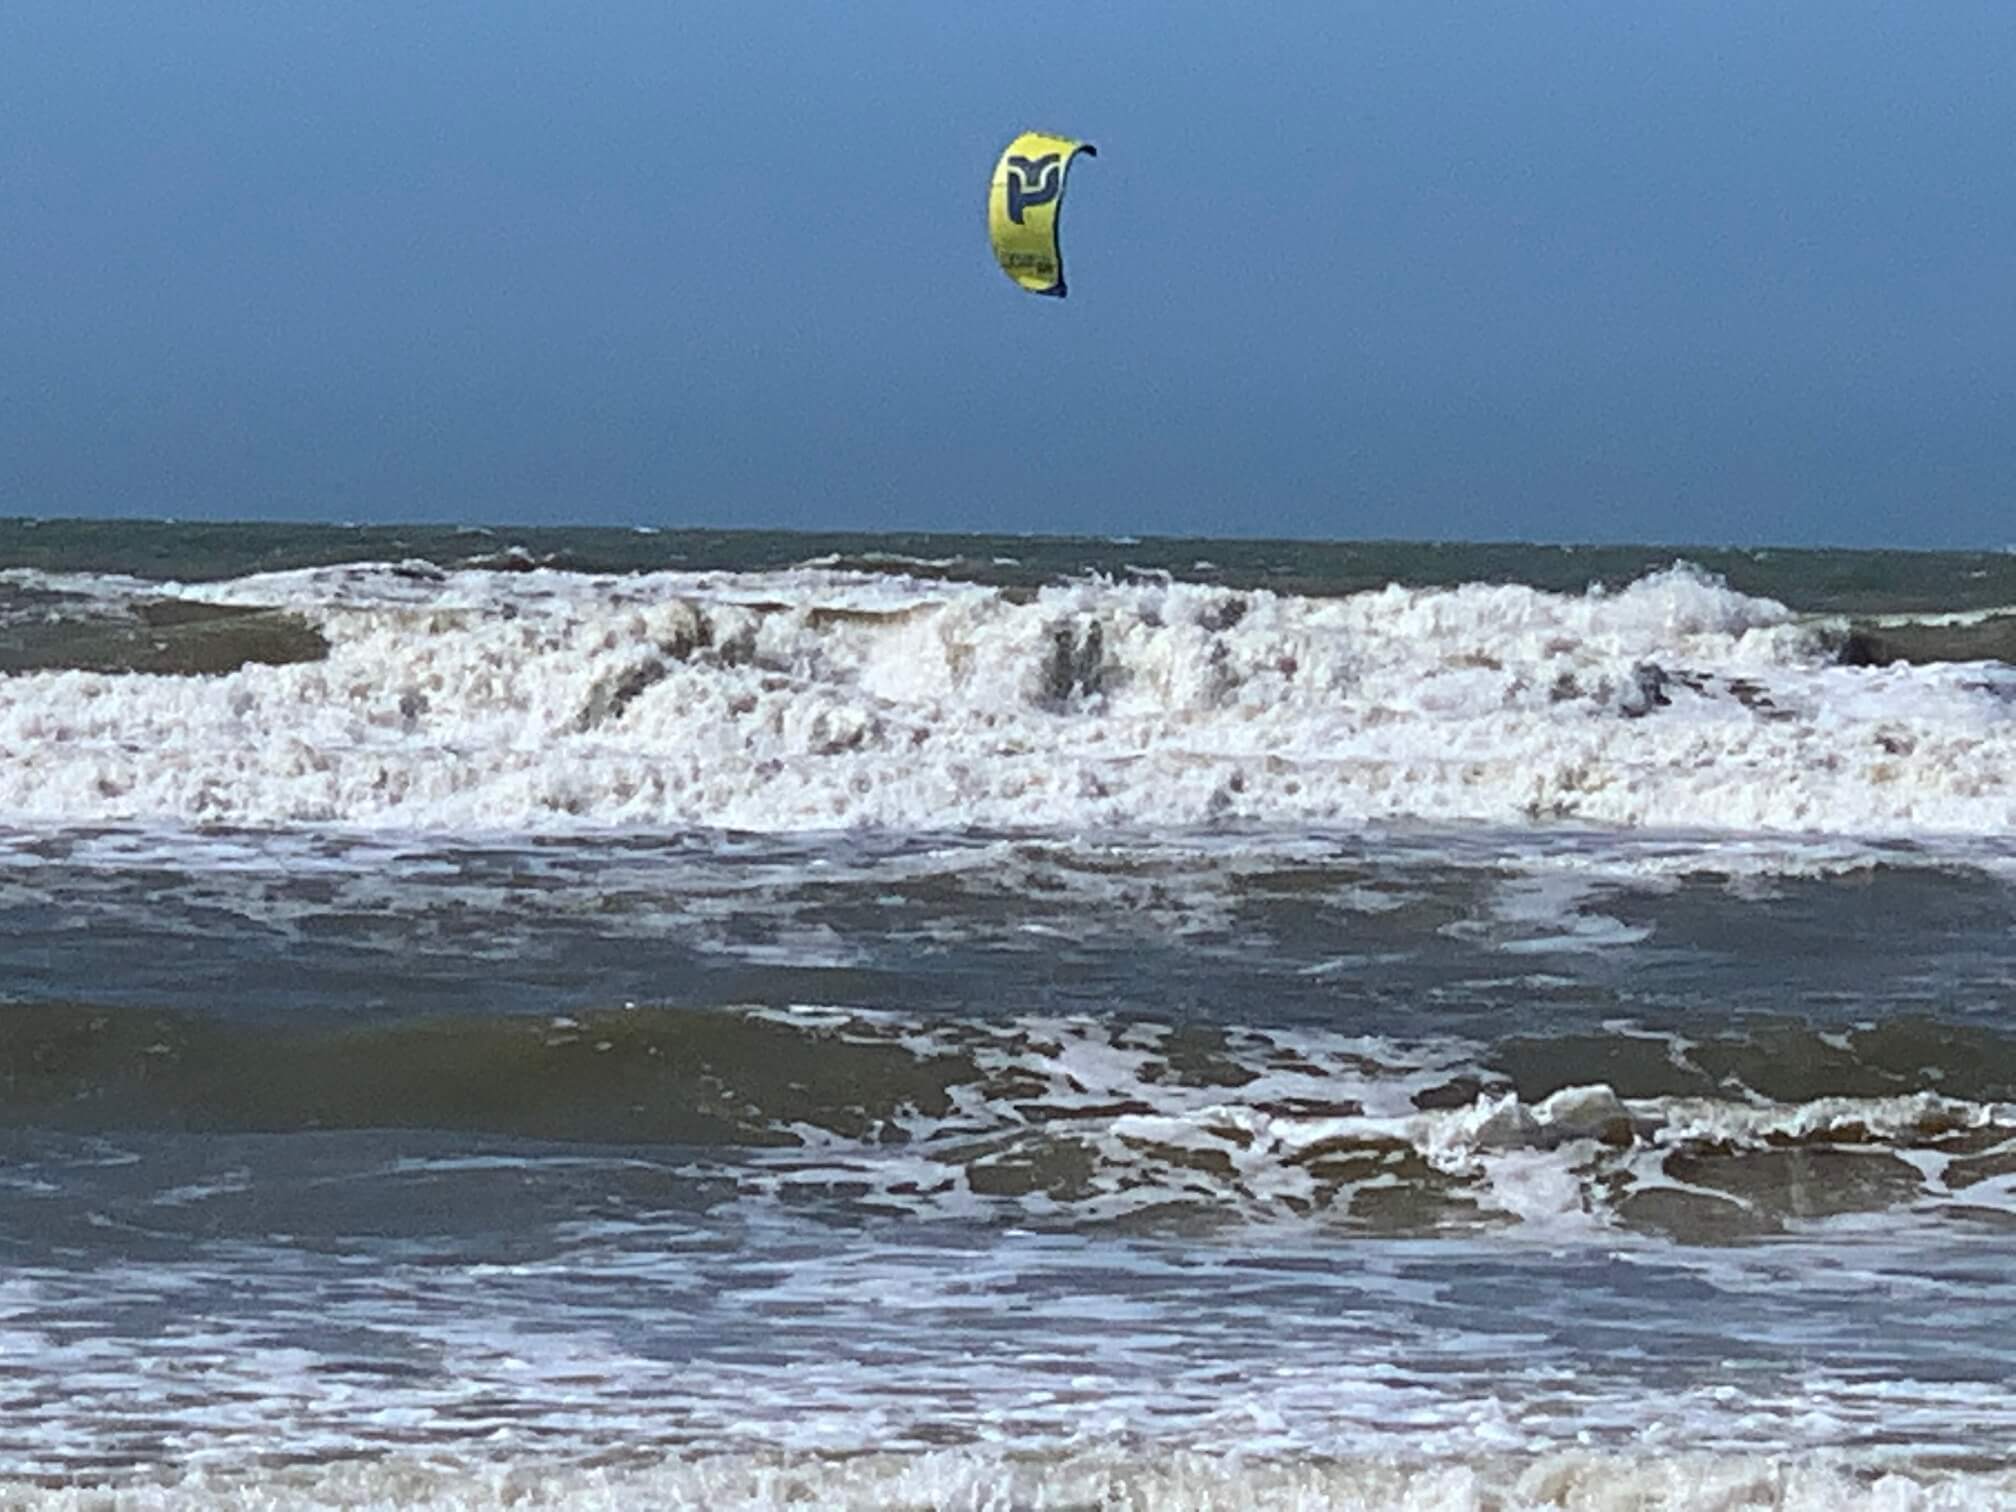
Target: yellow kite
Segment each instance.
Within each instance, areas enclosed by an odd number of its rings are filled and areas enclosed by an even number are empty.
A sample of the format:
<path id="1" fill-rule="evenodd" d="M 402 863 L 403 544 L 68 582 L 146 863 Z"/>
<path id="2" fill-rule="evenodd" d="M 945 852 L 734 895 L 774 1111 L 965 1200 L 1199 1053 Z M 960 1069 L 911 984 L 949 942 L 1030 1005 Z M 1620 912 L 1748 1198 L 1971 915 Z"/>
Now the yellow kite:
<path id="1" fill-rule="evenodd" d="M 1066 174 L 1076 154 L 1097 155 L 1091 144 L 1034 132 L 1021 134 L 1006 149 L 993 172 L 988 205 L 989 230 L 994 252 L 1003 270 L 1021 287 L 1037 294 L 1065 297 L 1066 291 L 1058 232 Z"/>

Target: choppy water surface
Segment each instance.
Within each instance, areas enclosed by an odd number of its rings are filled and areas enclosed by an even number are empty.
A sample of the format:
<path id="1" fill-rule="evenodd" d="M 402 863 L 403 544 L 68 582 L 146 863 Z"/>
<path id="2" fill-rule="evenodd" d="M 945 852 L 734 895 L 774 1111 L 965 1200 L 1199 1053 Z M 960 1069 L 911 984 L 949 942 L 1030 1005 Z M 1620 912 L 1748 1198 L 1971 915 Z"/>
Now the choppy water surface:
<path id="1" fill-rule="evenodd" d="M 237 536 L 111 545 L 57 524 L 0 584 L 0 1340 L 0 1483 L 32 1502 L 441 1504 L 1999 1506 L 2016 1497 L 2016 1046 L 2009 766 L 2016 671 L 1954 638 L 1996 621 L 1989 588 L 1939 609 L 1916 559 L 1733 564 L 1604 563 L 1614 582 L 1561 581 L 1563 553 L 1325 547 L 1290 575 L 1223 543 L 1008 544 L 678 539 L 381 543 Z M 1903 633 L 1917 649 L 1871 666 L 1869 636 Z"/>

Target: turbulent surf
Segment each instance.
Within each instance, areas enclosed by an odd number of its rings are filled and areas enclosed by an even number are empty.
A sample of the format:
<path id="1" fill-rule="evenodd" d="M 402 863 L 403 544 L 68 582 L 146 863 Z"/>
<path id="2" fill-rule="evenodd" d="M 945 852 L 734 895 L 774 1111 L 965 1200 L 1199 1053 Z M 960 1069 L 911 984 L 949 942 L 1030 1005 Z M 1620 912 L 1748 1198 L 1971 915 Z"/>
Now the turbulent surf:
<path id="1" fill-rule="evenodd" d="M 0 1495 L 13 1502 L 267 1505 L 2000 1506 L 2015 1492 L 2016 1031 L 2012 1031 L 2016 674 L 2003 655 L 2016 561 L 1994 557 L 677 534 L 12 525 L 0 541 L 0 1221 L 9 1408 L 0 1418 Z"/>

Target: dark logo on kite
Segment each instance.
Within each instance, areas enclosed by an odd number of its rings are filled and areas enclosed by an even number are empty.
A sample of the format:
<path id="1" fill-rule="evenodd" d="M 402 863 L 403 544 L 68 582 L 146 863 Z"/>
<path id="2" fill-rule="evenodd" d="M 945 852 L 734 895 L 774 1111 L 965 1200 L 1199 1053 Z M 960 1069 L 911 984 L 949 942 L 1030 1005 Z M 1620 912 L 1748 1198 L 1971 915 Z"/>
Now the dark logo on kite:
<path id="1" fill-rule="evenodd" d="M 1058 198 L 1061 186 L 1060 154 L 1053 153 L 1034 159 L 1014 155 L 1008 159 L 1007 206 L 1010 220 L 1017 224 L 1024 223 L 1024 209 L 1050 203 Z"/>

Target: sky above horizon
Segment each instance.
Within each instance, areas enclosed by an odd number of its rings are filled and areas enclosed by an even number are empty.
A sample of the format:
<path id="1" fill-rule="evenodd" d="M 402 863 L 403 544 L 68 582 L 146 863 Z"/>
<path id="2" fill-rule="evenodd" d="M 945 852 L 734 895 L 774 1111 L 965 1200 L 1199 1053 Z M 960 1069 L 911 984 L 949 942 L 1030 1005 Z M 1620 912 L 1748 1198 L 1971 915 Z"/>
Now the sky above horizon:
<path id="1" fill-rule="evenodd" d="M 1390 3 L 1173 4 L 1045 13 L 923 0 L 822 7 L 771 0 L 607 0 L 593 7 L 225 0 L 164 6 L 9 0 L 0 25 L 0 514 L 1566 541 L 2006 547 L 2016 539 L 2016 7 L 2000 0 L 1814 6 Z M 1070 299 L 1022 294 L 994 267 L 984 231 L 985 183 L 1004 144 L 1031 127 L 1097 143 L 1072 170 L 1064 232 Z"/>

